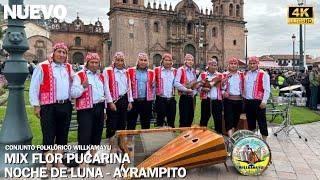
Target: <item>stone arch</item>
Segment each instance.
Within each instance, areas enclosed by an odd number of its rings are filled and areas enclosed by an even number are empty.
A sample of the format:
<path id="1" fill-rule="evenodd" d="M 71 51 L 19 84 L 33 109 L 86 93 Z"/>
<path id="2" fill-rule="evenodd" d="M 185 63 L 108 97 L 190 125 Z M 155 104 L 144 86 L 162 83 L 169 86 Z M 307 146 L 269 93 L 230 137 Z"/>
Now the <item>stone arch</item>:
<path id="1" fill-rule="evenodd" d="M 229 7 L 229 16 L 234 16 L 234 8 L 233 4 L 230 4 Z"/>
<path id="2" fill-rule="evenodd" d="M 240 17 L 240 13 L 241 13 L 240 9 L 240 5 L 236 5 L 236 17 Z"/>
<path id="3" fill-rule="evenodd" d="M 196 48 L 191 44 L 187 44 L 184 49 L 184 54 L 192 54 L 194 57 L 195 59 L 196 55 Z"/>
<path id="4" fill-rule="evenodd" d="M 158 66 L 160 66 L 160 64 L 162 57 L 161 55 L 157 53 L 158 54 L 153 55 L 153 65 Z"/>
<path id="5" fill-rule="evenodd" d="M 79 64 L 84 64 L 84 57 L 83 53 L 79 52 L 75 52 L 73 55 L 72 59 L 72 63 L 74 64 L 78 63 Z"/>

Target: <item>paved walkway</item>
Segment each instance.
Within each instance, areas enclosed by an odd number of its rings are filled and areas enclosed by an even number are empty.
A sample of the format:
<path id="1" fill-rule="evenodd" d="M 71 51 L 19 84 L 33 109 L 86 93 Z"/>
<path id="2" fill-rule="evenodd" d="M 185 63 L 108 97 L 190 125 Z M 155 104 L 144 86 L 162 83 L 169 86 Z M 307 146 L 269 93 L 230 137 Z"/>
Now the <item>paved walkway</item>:
<path id="1" fill-rule="evenodd" d="M 282 179 L 298 179 L 305 180 L 320 179 L 320 122 L 317 122 L 308 124 L 295 126 L 300 133 L 308 139 L 307 143 L 303 139 L 299 139 L 297 134 L 292 130 L 288 136 L 281 132 L 277 137 L 273 135 L 272 131 L 276 129 L 269 128 L 270 137 L 268 139 L 268 143 L 271 149 L 272 157 L 272 163 L 266 171 L 261 176 L 255 177 L 243 176 L 238 173 L 233 166 L 230 160 L 226 161 L 229 168 L 230 172 L 227 172 L 223 164 L 220 164 L 207 167 L 189 170 L 185 179 L 207 180 L 213 180 L 217 179 L 221 180 L 228 179 L 242 180 L 259 179 L 265 180 Z M 104 171 L 112 173 L 114 166 L 107 166 Z M 104 177 L 107 179 L 111 179 L 111 177 Z"/>
<path id="2" fill-rule="evenodd" d="M 223 164 L 220 164 L 207 167 L 189 170 L 185 179 L 206 180 L 223 180 L 227 179 L 244 180 L 257 179 L 262 180 L 285 179 L 298 179 L 305 180 L 320 179 L 320 122 L 317 122 L 308 124 L 295 126 L 298 131 L 309 140 L 306 143 L 303 139 L 299 139 L 293 130 L 288 137 L 281 132 L 277 137 L 272 134 L 273 128 L 269 128 L 270 137 L 268 139 L 268 143 L 271 149 L 272 157 L 272 163 L 266 171 L 260 176 L 243 176 L 238 173 L 233 166 L 230 160 L 226 161 L 229 168 L 230 172 L 227 172 Z M 112 179 L 112 175 L 114 171 L 114 168 L 119 165 L 109 165 L 109 164 L 103 168 L 104 179 Z M 111 173 L 111 175 L 106 175 L 106 173 Z"/>
<path id="3" fill-rule="evenodd" d="M 243 176 L 237 173 L 230 160 L 227 163 L 231 171 L 228 174 L 223 165 L 218 165 L 196 170 L 190 170 L 188 174 L 188 179 L 262 179 L 299 179 L 303 180 L 320 179 L 320 122 L 319 122 L 295 126 L 300 133 L 308 139 L 307 143 L 303 139 L 299 139 L 297 134 L 292 130 L 288 136 L 281 132 L 277 137 L 272 134 L 273 128 L 269 128 L 270 136 L 267 141 L 271 149 L 272 157 L 272 163 L 268 169 L 264 172 L 262 176 L 254 177 Z"/>

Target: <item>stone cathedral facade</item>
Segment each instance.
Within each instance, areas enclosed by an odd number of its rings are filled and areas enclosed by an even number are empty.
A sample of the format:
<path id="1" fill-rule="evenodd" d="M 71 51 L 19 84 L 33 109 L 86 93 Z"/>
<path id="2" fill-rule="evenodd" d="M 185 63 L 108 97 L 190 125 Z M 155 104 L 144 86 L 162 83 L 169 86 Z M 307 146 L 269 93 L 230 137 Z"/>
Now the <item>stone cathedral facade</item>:
<path id="1" fill-rule="evenodd" d="M 207 59 L 211 57 L 216 57 L 221 68 L 225 68 L 227 59 L 232 56 L 244 59 L 245 45 L 245 34 L 244 36 L 245 23 L 243 13 L 244 4 L 243 0 L 212 0 L 211 8 L 202 9 L 192 0 L 182 0 L 174 7 L 168 2 L 162 3 L 148 2 L 145 4 L 144 0 L 110 0 L 109 23 L 109 36 L 112 42 L 109 53 L 113 54 L 117 51 L 124 51 L 127 58 L 127 64 L 130 66 L 135 65 L 138 52 L 145 52 L 149 54 L 151 64 L 155 66 L 159 64 L 162 54 L 166 52 L 172 53 L 176 64 L 179 65 L 183 64 L 183 58 L 186 53 L 190 53 L 194 55 L 197 67 L 203 67 Z"/>

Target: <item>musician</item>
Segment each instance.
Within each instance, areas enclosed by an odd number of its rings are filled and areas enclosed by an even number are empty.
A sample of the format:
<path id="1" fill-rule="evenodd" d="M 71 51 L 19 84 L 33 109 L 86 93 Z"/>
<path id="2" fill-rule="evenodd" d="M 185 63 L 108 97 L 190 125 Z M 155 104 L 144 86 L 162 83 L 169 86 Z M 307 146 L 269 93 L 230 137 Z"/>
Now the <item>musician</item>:
<path id="1" fill-rule="evenodd" d="M 134 99 L 133 106 L 132 110 L 128 113 L 127 129 L 131 130 L 135 130 L 136 126 L 136 122 L 139 114 L 140 116 L 141 129 L 150 129 L 150 120 L 152 116 L 152 104 L 155 97 L 155 77 L 154 70 L 148 69 L 149 61 L 148 55 L 145 53 L 139 53 L 136 67 L 129 68 L 128 70 L 130 77 L 133 99 Z"/>
<path id="2" fill-rule="evenodd" d="M 209 120 L 211 115 L 212 114 L 214 122 L 215 130 L 217 133 L 222 134 L 222 95 L 221 82 L 217 82 L 222 80 L 223 76 L 221 73 L 217 72 L 217 62 L 214 58 L 210 58 L 207 63 L 207 72 L 203 72 L 199 75 L 198 80 L 199 81 L 204 81 L 201 87 L 199 88 L 201 101 L 201 115 L 200 126 L 207 126 Z"/>
<path id="3" fill-rule="evenodd" d="M 68 135 L 71 118 L 72 110 L 70 91 L 73 73 L 72 66 L 67 62 L 68 48 L 64 43 L 56 43 L 53 47 L 53 54 L 50 55 L 49 59 L 37 65 L 32 76 L 29 93 L 29 99 L 30 103 L 34 108 L 34 112 L 36 116 L 40 121 L 43 138 L 43 145 L 66 145 L 68 141 Z M 58 168 L 65 167 L 63 164 L 58 162 L 54 166 Z M 53 166 L 49 162 L 46 166 L 48 170 Z M 46 156 L 54 152 L 51 150 L 44 153 Z M 58 154 L 63 154 L 63 150 L 54 151 Z"/>
<path id="4" fill-rule="evenodd" d="M 174 128 L 175 126 L 176 107 L 175 92 L 174 83 L 174 79 L 177 73 L 177 69 L 173 68 L 173 59 L 171 54 L 167 53 L 165 53 L 162 57 L 161 64 L 160 66 L 155 68 L 156 92 L 156 104 L 157 122 L 157 126 L 160 127 L 164 125 L 165 118 L 166 118 L 168 126 Z"/>
<path id="5" fill-rule="evenodd" d="M 238 63 L 238 59 L 234 57 L 230 57 L 228 61 L 228 71 L 224 73 L 225 80 L 224 84 L 223 97 L 224 112 L 225 128 L 227 132 L 229 137 L 231 137 L 234 132 L 234 131 L 238 124 L 242 110 L 242 99 L 243 89 L 244 77 L 244 73 L 239 71 L 238 69 L 239 65 Z"/>
<path id="6" fill-rule="evenodd" d="M 106 136 L 109 141 L 112 146 L 113 144 L 113 138 L 112 138 L 117 130 L 125 130 L 126 126 L 127 118 L 127 114 L 132 108 L 132 104 L 133 100 L 132 95 L 131 84 L 128 71 L 125 68 L 125 57 L 123 52 L 116 52 L 113 58 L 113 62 L 111 67 L 107 67 L 103 73 L 104 77 L 108 79 L 109 87 L 111 95 L 113 102 L 108 106 L 107 111 L 107 123 Z"/>
<path id="7" fill-rule="evenodd" d="M 258 57 L 249 57 L 249 70 L 246 74 L 245 78 L 244 93 L 246 110 L 246 114 L 248 125 L 249 130 L 254 130 L 256 127 L 256 119 L 258 122 L 260 132 L 264 140 L 266 140 L 268 133 L 266 117 L 266 107 L 267 101 L 270 95 L 270 78 L 268 74 L 262 70 L 258 68 L 259 61 Z"/>
<path id="8" fill-rule="evenodd" d="M 178 90 L 180 95 L 179 104 L 180 123 L 180 127 L 190 127 L 192 124 L 194 116 L 195 105 L 196 101 L 195 96 L 197 93 L 196 88 L 197 90 L 196 82 L 196 72 L 194 68 L 193 69 L 194 61 L 194 57 L 190 54 L 186 54 L 184 60 L 184 66 L 180 67 L 177 71 L 177 73 L 176 77 L 174 81 L 174 85 Z"/>
<path id="9" fill-rule="evenodd" d="M 71 94 L 73 98 L 76 98 L 76 102 L 75 106 L 77 111 L 78 131 L 78 145 L 100 145 L 104 122 L 104 115 L 105 103 L 112 104 L 112 98 L 110 94 L 109 87 L 108 83 L 104 77 L 99 71 L 101 65 L 100 56 L 96 53 L 87 53 L 85 60 L 85 65 L 84 69 L 79 71 L 74 78 L 73 83 L 71 90 Z M 94 156 L 97 150 L 91 150 L 91 155 Z M 85 162 L 79 166 L 85 167 Z M 80 154 L 87 151 L 79 151 Z"/>

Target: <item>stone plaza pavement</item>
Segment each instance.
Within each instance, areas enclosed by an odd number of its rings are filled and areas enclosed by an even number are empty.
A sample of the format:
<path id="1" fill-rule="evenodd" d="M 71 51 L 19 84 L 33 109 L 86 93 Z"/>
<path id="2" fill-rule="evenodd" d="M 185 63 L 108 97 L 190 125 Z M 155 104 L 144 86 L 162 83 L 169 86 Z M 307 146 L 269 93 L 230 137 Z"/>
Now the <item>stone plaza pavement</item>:
<path id="1" fill-rule="evenodd" d="M 305 180 L 320 179 L 320 122 L 313 123 L 295 126 L 299 133 L 308 139 L 306 143 L 304 139 L 300 139 L 293 129 L 288 136 L 281 132 L 277 137 L 273 135 L 273 131 L 277 129 L 277 127 L 269 128 L 269 137 L 267 141 L 270 147 L 272 155 L 272 163 L 266 171 L 261 176 L 255 177 L 243 176 L 238 173 L 232 165 L 231 161 L 229 159 L 227 162 L 230 172 L 227 172 L 223 165 L 217 165 L 200 169 L 188 171 L 188 175 L 187 179 L 239 179 L 247 180 L 254 179 L 268 180 L 277 179 L 298 179 Z"/>
<path id="2" fill-rule="evenodd" d="M 309 141 L 305 142 L 304 139 L 299 139 L 297 134 L 293 131 L 291 131 L 289 136 L 287 136 L 283 133 L 279 133 L 277 137 L 271 133 L 278 127 L 269 127 L 269 133 L 270 135 L 267 141 L 270 147 L 272 155 L 272 163 L 266 171 L 260 176 L 243 176 L 238 173 L 233 166 L 230 159 L 228 159 L 227 164 L 229 169 L 228 173 L 223 164 L 214 165 L 203 168 L 192 169 L 187 171 L 187 177 L 183 179 L 208 180 L 246 180 L 255 179 L 262 180 L 285 179 L 296 179 L 307 180 L 320 179 L 320 122 L 313 123 L 295 126 L 302 136 L 306 137 Z M 116 164 L 109 164 L 102 168 L 104 179 L 116 179 L 112 177 L 115 167 L 119 166 Z M 72 178 L 75 179 L 84 179 L 82 178 Z M 166 177 L 161 179 L 167 179 Z"/>
<path id="3" fill-rule="evenodd" d="M 289 136 L 287 136 L 283 133 L 278 134 L 278 137 L 274 136 L 272 132 L 277 128 L 269 127 L 269 133 L 270 135 L 267 141 L 270 147 L 272 155 L 272 163 L 266 171 L 260 176 L 243 176 L 238 173 L 233 166 L 230 159 L 226 162 L 229 168 L 229 172 L 227 172 L 223 164 L 215 165 L 203 168 L 188 170 L 186 179 L 207 180 L 221 180 L 225 179 L 244 180 L 257 179 L 262 180 L 285 179 L 298 179 L 305 180 L 320 179 L 320 122 L 294 126 L 300 133 L 308 139 L 307 143 L 303 139 L 299 139 L 297 134 L 292 130 Z M 113 167 L 108 165 L 103 169 L 111 173 Z M 112 177 L 104 177 L 108 179 Z"/>

